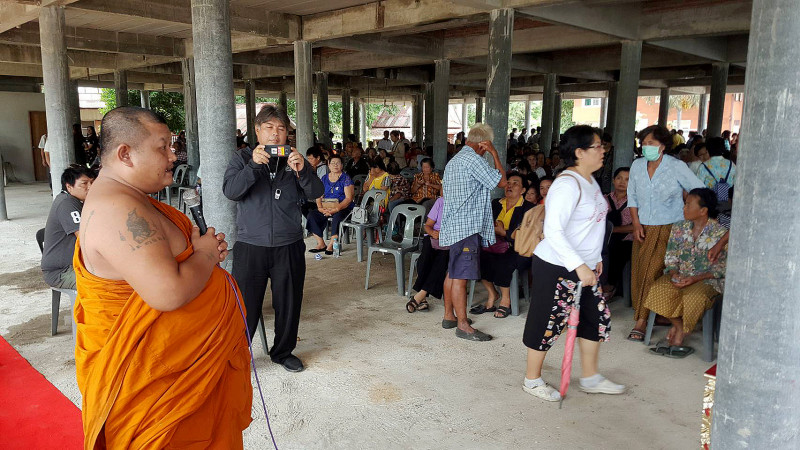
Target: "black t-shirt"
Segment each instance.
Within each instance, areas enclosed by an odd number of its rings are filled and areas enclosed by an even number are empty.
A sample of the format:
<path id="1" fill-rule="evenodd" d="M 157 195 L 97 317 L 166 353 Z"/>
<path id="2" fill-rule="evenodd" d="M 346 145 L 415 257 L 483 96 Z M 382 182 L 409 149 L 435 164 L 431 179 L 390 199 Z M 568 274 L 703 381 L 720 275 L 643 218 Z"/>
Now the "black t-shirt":
<path id="1" fill-rule="evenodd" d="M 52 286 L 60 284 L 60 274 L 72 265 L 76 239 L 74 234 L 79 230 L 83 203 L 63 190 L 54 200 L 46 224 L 43 251 L 41 266 L 45 281 Z"/>

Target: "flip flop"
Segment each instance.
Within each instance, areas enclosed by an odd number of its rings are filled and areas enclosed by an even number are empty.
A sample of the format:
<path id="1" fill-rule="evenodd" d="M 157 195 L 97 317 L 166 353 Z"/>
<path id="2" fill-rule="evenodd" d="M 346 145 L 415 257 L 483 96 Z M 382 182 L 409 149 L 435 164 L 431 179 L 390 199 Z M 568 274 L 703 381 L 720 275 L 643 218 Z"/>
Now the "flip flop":
<path id="1" fill-rule="evenodd" d="M 670 358 L 681 359 L 692 354 L 695 350 L 691 347 L 685 346 L 670 346 L 667 353 L 663 355 Z"/>
<path id="2" fill-rule="evenodd" d="M 456 332 L 455 333 L 457 337 L 470 341 L 483 342 L 492 340 L 492 336 L 482 332 L 478 330 L 476 330 L 472 333 L 465 332 L 460 329 L 456 328 Z"/>
<path id="3" fill-rule="evenodd" d="M 316 248 L 308 250 L 309 253 L 318 253 L 326 251 L 326 248 L 318 249 L 319 248 Z"/>
<path id="4" fill-rule="evenodd" d="M 511 313 L 511 309 L 509 305 L 509 307 L 503 306 L 502 305 L 497 307 L 497 310 L 494 316 L 496 318 L 500 318 L 500 319 L 508 317 Z"/>
<path id="5" fill-rule="evenodd" d="M 641 331 L 635 329 L 631 331 L 626 339 L 630 341 L 638 342 L 642 342 L 644 341 L 645 333 Z"/>
<path id="6" fill-rule="evenodd" d="M 489 312 L 493 312 L 497 310 L 497 308 L 493 306 L 489 308 L 486 308 L 484 304 L 481 304 L 474 306 L 470 309 L 470 313 L 476 315 L 478 315 Z"/>
<path id="7" fill-rule="evenodd" d="M 456 327 L 458 322 L 456 321 L 458 320 L 451 320 L 443 319 L 442 322 L 442 328 L 447 329 L 451 329 Z M 467 322 L 471 325 L 473 323 L 472 319 L 467 318 Z"/>

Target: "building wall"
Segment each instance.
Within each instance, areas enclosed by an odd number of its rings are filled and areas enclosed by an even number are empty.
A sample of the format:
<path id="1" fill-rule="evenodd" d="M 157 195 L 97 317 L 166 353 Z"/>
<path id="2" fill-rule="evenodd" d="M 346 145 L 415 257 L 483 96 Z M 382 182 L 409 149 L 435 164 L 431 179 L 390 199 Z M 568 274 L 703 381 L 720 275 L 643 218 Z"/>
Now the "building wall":
<path id="1" fill-rule="evenodd" d="M 32 144 L 31 142 L 29 116 L 29 111 L 45 111 L 44 93 L 0 92 L 0 105 L 4 105 L 0 109 L 0 150 L 4 162 L 10 162 L 17 178 L 21 181 L 29 182 L 34 180 Z"/>

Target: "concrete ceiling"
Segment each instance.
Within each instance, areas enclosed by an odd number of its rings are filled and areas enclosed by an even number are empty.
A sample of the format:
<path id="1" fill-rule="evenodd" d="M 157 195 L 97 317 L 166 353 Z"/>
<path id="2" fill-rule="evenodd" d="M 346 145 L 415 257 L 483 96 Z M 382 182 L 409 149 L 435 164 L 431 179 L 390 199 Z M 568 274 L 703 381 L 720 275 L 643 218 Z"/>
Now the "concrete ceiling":
<path id="1" fill-rule="evenodd" d="M 314 69 L 331 73 L 331 89 L 370 90 L 380 84 L 388 94 L 405 98 L 419 91 L 422 84 L 431 80 L 433 60 L 446 58 L 452 61 L 451 86 L 453 98 L 468 92 L 478 95 L 485 87 L 486 59 L 488 52 L 488 12 L 497 7 L 515 8 L 511 81 L 513 95 L 534 95 L 542 91 L 543 73 L 556 72 L 561 85 L 572 94 L 603 91 L 597 87 L 618 78 L 621 41 L 643 40 L 641 89 L 668 87 L 686 89 L 707 84 L 711 62 L 731 62 L 731 82 L 743 79 L 752 0 L 693 0 L 679 3 L 637 0 L 407 0 L 231 0 L 231 22 L 235 79 L 256 79 L 263 90 L 285 89 L 293 83 L 292 41 L 302 38 L 314 42 Z M 191 4 L 189 0 L 7 0 L 0 2 L 0 76 L 41 78 L 41 57 L 39 53 L 38 7 L 54 3 L 65 5 L 71 76 L 83 83 L 107 83 L 114 70 L 129 70 L 142 75 L 135 82 L 149 84 L 161 82 L 170 89 L 180 86 L 180 73 L 173 64 L 192 54 Z M 168 74 L 162 69 L 173 63 Z"/>

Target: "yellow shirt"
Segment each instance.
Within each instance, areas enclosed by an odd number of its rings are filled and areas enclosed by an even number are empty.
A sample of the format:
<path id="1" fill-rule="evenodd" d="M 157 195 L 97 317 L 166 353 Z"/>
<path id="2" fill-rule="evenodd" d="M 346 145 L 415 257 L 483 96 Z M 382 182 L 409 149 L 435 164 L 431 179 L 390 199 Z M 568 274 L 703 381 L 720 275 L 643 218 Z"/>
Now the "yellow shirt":
<path id="1" fill-rule="evenodd" d="M 496 220 L 502 222 L 504 229 L 508 230 L 510 226 L 510 221 L 513 215 L 515 208 L 520 206 L 524 203 L 524 199 L 521 195 L 517 202 L 508 210 L 506 204 L 506 199 L 504 198 L 500 200 L 500 204 L 502 205 L 502 209 L 498 216 Z"/>
<path id="2" fill-rule="evenodd" d="M 384 206 L 388 205 L 388 200 L 391 195 L 390 188 L 390 181 L 387 179 L 389 175 L 388 172 L 384 172 L 380 177 L 374 178 L 369 186 L 369 190 L 376 189 L 385 190 L 387 194 L 382 203 Z"/>

